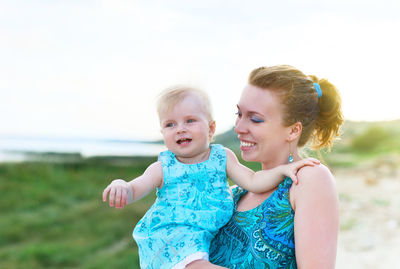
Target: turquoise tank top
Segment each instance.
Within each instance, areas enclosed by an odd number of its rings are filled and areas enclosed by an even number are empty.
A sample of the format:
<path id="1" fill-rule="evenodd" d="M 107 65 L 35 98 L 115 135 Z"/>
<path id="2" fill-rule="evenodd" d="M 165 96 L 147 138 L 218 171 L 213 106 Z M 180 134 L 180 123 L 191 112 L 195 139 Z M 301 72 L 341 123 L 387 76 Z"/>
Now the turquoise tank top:
<path id="1" fill-rule="evenodd" d="M 160 152 L 159 159 L 162 164 L 164 181 L 162 188 L 157 188 L 157 197 L 155 202 L 136 226 L 133 232 L 133 236 L 139 246 L 140 268 L 171 268 L 188 256 L 197 252 L 209 252 L 210 243 L 220 228 L 228 222 L 233 213 L 233 200 L 226 177 L 226 152 L 222 145 L 212 145 L 208 160 L 195 164 L 186 164 L 179 162 L 171 151 Z"/>
<path id="2" fill-rule="evenodd" d="M 266 268 L 272 269 L 277 268 L 297 268 L 295 255 L 294 232 L 294 212 L 291 206 L 289 198 L 289 190 L 292 184 L 291 178 L 286 178 L 271 195 L 261 204 L 255 208 L 250 210 L 241 212 L 234 210 L 234 213 L 231 219 L 219 232 L 211 243 L 210 254 L 210 262 L 222 266 L 232 268 L 253 268 L 257 269 Z M 239 187 L 233 189 L 235 209 L 239 200 L 247 191 Z"/>

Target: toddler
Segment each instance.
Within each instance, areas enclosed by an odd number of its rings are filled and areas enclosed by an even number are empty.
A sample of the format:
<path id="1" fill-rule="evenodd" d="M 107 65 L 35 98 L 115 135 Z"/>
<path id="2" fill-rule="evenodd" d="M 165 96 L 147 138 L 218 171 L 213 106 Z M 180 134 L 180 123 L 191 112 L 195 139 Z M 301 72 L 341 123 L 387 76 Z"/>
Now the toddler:
<path id="1" fill-rule="evenodd" d="M 133 232 L 133 236 L 139 247 L 140 264 L 141 268 L 183 268 L 190 263 L 199 259 L 208 259 L 208 253 L 211 241 L 221 227 L 227 223 L 233 214 L 233 200 L 228 184 L 227 177 L 246 190 L 257 193 L 263 193 L 276 187 L 286 176 L 291 178 L 296 183 L 296 176 L 297 170 L 306 165 L 319 164 L 318 160 L 308 158 L 301 161 L 279 166 L 270 170 L 263 170 L 255 173 L 250 169 L 240 164 L 236 156 L 232 151 L 217 144 L 210 145 L 216 126 L 211 114 L 211 106 L 207 95 L 202 91 L 188 87 L 178 87 L 165 91 L 160 97 L 158 103 L 158 113 L 164 142 L 168 150 L 160 153 L 158 161 L 150 165 L 142 175 L 129 182 L 119 179 L 114 180 L 103 192 L 103 202 L 109 194 L 109 204 L 118 208 L 122 208 L 126 205 L 143 197 L 156 189 L 157 199 L 141 220 L 137 224 Z"/>

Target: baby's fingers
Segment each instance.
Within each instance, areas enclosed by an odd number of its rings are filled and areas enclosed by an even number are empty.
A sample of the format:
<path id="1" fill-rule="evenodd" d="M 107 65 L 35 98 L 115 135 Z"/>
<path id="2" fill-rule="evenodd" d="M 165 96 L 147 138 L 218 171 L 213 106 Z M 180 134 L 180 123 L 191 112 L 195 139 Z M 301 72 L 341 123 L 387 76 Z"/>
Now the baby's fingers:
<path id="1" fill-rule="evenodd" d="M 298 184 L 298 181 L 296 173 L 298 171 L 293 171 L 295 172 L 290 173 L 289 177 L 290 177 L 293 183 Z"/>
<path id="2" fill-rule="evenodd" d="M 313 163 L 314 164 L 320 164 L 320 161 L 317 159 L 310 157 L 304 160 L 307 160 Z"/>
<path id="3" fill-rule="evenodd" d="M 121 190 L 118 186 L 116 189 L 115 202 L 115 208 L 119 208 L 120 206 L 121 194 Z"/>
<path id="4" fill-rule="evenodd" d="M 304 162 L 303 165 L 304 166 L 312 166 L 316 165 L 316 163 L 310 160 L 308 160 Z"/>
<path id="5" fill-rule="evenodd" d="M 127 203 L 127 190 L 123 189 L 122 191 L 121 202 L 121 208 L 123 208 Z"/>
<path id="6" fill-rule="evenodd" d="M 310 158 L 306 158 L 308 159 L 303 159 L 299 164 L 298 169 L 299 169 L 305 166 L 314 166 L 320 164 L 320 162 L 316 159 Z"/>
<path id="7" fill-rule="evenodd" d="M 116 189 L 115 187 L 111 187 L 111 189 L 109 195 L 109 206 L 112 207 L 114 206 L 114 202 L 116 193 Z"/>
<path id="8" fill-rule="evenodd" d="M 104 190 L 102 195 L 103 201 L 104 202 L 106 202 L 107 198 L 107 195 L 111 188 L 109 184 Z"/>

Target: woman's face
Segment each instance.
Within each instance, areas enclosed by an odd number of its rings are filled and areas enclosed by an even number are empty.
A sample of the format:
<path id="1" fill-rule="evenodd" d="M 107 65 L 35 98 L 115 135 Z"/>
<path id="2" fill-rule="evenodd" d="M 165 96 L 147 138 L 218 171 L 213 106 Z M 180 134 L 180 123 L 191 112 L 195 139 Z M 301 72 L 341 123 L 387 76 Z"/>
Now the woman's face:
<path id="1" fill-rule="evenodd" d="M 242 154 L 242 158 L 247 161 L 261 162 L 264 168 L 272 167 L 287 162 L 289 151 L 289 145 L 287 141 L 289 133 L 289 128 L 282 125 L 282 115 L 283 107 L 278 96 L 273 91 L 264 89 L 251 85 L 247 85 L 244 89 L 238 104 L 238 114 L 234 130 L 238 135 L 240 142 L 240 147 Z"/>

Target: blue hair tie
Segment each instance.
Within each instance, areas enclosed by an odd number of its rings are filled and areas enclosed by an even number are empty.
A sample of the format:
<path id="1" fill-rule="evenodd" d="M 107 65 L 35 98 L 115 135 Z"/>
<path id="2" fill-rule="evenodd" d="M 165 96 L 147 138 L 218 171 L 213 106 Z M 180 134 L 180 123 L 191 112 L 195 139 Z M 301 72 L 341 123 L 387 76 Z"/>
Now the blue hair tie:
<path id="1" fill-rule="evenodd" d="M 322 94 L 322 91 L 320 85 L 317 83 L 313 83 L 316 91 L 318 95 L 318 98 L 321 98 Z"/>

